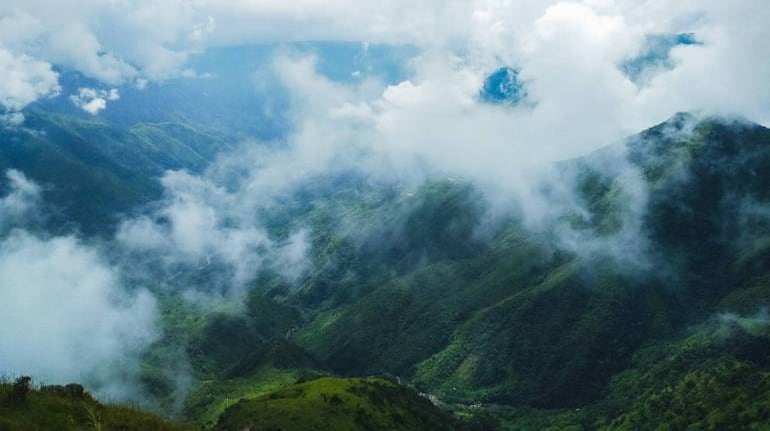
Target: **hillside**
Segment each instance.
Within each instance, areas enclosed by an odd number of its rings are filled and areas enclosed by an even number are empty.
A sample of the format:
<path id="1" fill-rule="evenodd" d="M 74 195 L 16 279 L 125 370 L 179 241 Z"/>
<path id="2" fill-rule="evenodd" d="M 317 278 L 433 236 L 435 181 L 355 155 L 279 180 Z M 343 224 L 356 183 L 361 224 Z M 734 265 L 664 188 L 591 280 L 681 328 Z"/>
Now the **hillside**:
<path id="1" fill-rule="evenodd" d="M 0 429 L 4 431 L 29 431 L 46 430 L 73 431 L 86 429 L 103 430 L 144 431 L 193 431 L 193 427 L 169 422 L 157 416 L 128 407 L 99 403 L 79 385 L 52 386 L 32 390 L 21 396 L 13 384 L 3 382 L 0 386 Z"/>
<path id="2" fill-rule="evenodd" d="M 704 429 L 734 429 L 762 423 L 767 368 L 766 319 L 752 317 L 768 306 L 766 253 L 768 233 L 757 210 L 768 202 L 770 131 L 742 120 L 696 119 L 683 114 L 628 140 L 622 147 L 606 149 L 560 166 L 561 175 L 572 179 L 586 213 L 565 214 L 543 232 L 528 231 L 515 215 L 497 224 L 492 238 L 479 239 L 470 234 L 484 219 L 484 200 L 471 184 L 437 179 L 420 186 L 413 194 L 355 186 L 316 197 L 301 208 L 287 209 L 295 222 L 312 224 L 314 272 L 289 291 L 266 275 L 253 294 L 261 292 L 301 312 L 304 321 L 291 341 L 317 360 L 324 371 L 353 376 L 385 373 L 398 376 L 450 403 L 487 405 L 515 429 L 539 429 L 549 423 L 580 426 L 586 429 L 647 429 L 662 420 L 681 430 L 714 413 Z M 650 192 L 643 207 L 636 244 L 627 244 L 629 256 L 607 255 L 593 249 L 572 249 L 554 242 L 554 233 L 566 226 L 595 241 L 626 243 L 622 227 L 629 216 L 628 189 L 636 178 L 642 178 Z M 757 331 L 716 331 L 721 315 L 756 321 Z M 707 395 L 714 390 L 757 401 L 731 405 Z M 367 226 L 376 226 L 377 247 L 370 247 Z M 692 334 L 693 327 L 712 327 L 699 337 Z M 629 169 L 604 169 L 610 162 Z M 743 418 L 743 426 L 732 422 L 735 414 Z M 583 409 L 580 415 L 564 413 L 576 408 Z M 652 409 L 667 411 L 669 416 L 651 413 Z"/>
<path id="3" fill-rule="evenodd" d="M 370 430 L 416 431 L 445 430 L 471 430 L 470 426 L 461 423 L 409 389 L 381 379 L 345 379 L 323 378 L 305 383 L 296 384 L 254 399 L 240 401 L 225 411 L 213 429 L 217 431 L 238 431 L 246 428 L 281 431 L 332 430 L 347 431 Z"/>
<path id="4" fill-rule="evenodd" d="M 463 251 L 469 242 L 461 236 L 472 228 L 441 232 L 442 223 L 455 226 L 451 218 L 473 213 L 473 201 L 457 201 L 462 189 L 447 183 L 441 189 L 427 187 L 418 192 L 419 207 L 406 214 L 405 230 L 425 216 L 435 231 L 417 228 L 403 238 L 425 246 L 440 241 L 437 254 L 427 250 L 421 266 L 382 283 L 362 281 L 371 290 L 342 307 L 322 312 L 296 339 L 339 372 L 363 373 L 381 371 L 414 377 L 429 390 L 468 401 L 479 400 L 550 407 L 576 406 L 601 396 L 611 376 L 626 367 L 634 351 L 648 341 L 674 336 L 687 326 L 724 311 L 758 312 L 761 302 L 752 310 L 732 310 L 718 305 L 721 298 L 758 275 L 745 271 L 748 251 L 741 236 L 724 234 L 744 229 L 739 201 L 754 200 L 758 206 L 767 200 L 765 168 L 770 161 L 770 131 L 743 123 L 701 122 L 692 133 L 665 142 L 657 134 L 677 128 L 678 117 L 629 141 L 629 159 L 643 172 L 651 190 L 640 230 L 650 252 L 651 268 L 626 268 L 624 262 L 603 256 L 555 248 L 543 236 L 523 230 L 514 219 L 492 243 L 477 245 L 478 252 Z M 622 215 L 623 177 L 600 177 L 598 153 L 565 168 L 577 170 L 577 191 L 593 215 L 576 229 L 613 242 L 617 230 L 606 221 Z M 754 244 L 762 244 L 762 230 L 752 230 Z M 660 166 L 679 166 L 665 171 Z"/>
<path id="5" fill-rule="evenodd" d="M 176 413 L 208 429 L 241 429 L 258 423 L 279 429 L 436 429 L 485 426 L 489 429 L 609 429 L 766 429 L 770 385 L 770 322 L 764 310 L 770 305 L 770 225 L 766 216 L 770 201 L 770 130 L 747 121 L 680 114 L 615 146 L 556 165 L 540 187 L 546 195 L 557 184 L 568 184 L 576 203 L 532 229 L 522 208 L 495 215 L 484 191 L 468 180 L 435 176 L 414 186 L 372 181 L 358 172 L 345 172 L 333 178 L 313 178 L 256 216 L 276 239 L 300 227 L 309 230 L 308 269 L 300 278 L 288 280 L 266 267 L 256 273 L 242 304 L 207 307 L 184 300 L 184 291 L 159 291 L 165 335 L 143 355 L 141 383 L 160 410 Z M 194 171 L 223 143 L 181 124 L 141 124 L 128 129 L 43 113 L 29 123 L 50 131 L 43 138 L 15 131 L 18 148 L 52 148 L 80 174 L 71 196 L 49 189 L 53 202 L 63 208 L 90 208 L 108 218 L 148 200 L 158 191 L 149 179 L 166 168 L 183 166 Z M 5 163 L 46 180 L 43 151 L 14 151 Z M 89 200 L 91 208 L 79 200 L 91 187 L 114 191 L 119 187 L 135 191 L 136 201 Z M 389 375 L 439 400 L 444 412 L 407 388 L 358 376 Z M 179 393 L 173 371 L 180 363 L 190 368 L 191 386 Z M 184 273 L 184 280 L 204 286 L 213 275 L 206 270 Z M 76 217 L 87 232 L 105 229 L 89 215 Z M 103 136 L 111 144 L 94 150 L 94 138 Z M 164 142 L 162 154 L 153 153 L 149 143 Z"/>
<path id="6" fill-rule="evenodd" d="M 196 172 L 206 167 L 215 154 L 231 146 L 226 140 L 184 123 L 141 123 L 127 127 L 79 116 L 31 109 L 25 112 L 26 119 L 23 127 L 0 128 L 0 170 L 17 169 L 43 187 L 43 199 L 49 206 L 47 226 L 54 230 L 81 229 L 88 234 L 105 234 L 113 229 L 120 214 L 131 211 L 160 197 L 162 190 L 157 178 L 169 169 L 186 169 Z"/>

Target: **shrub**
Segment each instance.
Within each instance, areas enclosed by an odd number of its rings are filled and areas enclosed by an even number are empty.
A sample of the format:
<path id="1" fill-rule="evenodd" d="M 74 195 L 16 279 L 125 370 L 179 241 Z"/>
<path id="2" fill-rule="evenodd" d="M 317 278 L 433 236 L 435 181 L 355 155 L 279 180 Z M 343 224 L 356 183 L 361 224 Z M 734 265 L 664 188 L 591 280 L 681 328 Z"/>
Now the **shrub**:
<path id="1" fill-rule="evenodd" d="M 8 396 L 10 401 L 15 404 L 20 404 L 27 400 L 26 399 L 28 393 L 31 389 L 31 385 L 32 379 L 28 376 L 20 376 L 14 383 L 11 391 Z"/>

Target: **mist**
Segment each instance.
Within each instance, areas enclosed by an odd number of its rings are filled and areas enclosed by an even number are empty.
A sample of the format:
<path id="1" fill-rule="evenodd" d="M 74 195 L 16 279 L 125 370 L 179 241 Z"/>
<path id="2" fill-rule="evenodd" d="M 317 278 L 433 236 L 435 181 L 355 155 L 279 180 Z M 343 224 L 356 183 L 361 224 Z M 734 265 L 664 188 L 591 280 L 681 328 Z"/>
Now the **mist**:
<path id="1" fill-rule="evenodd" d="M 130 398 L 140 392 L 135 380 L 138 369 L 138 356 L 159 334 L 154 296 L 144 289 L 129 289 L 123 285 L 119 271 L 102 257 L 102 251 L 85 243 L 74 235 L 53 237 L 21 228 L 21 221 L 40 217 L 40 187 L 17 171 L 7 171 L 6 176 L 11 189 L 0 201 L 3 227 L 6 234 L 0 241 L 0 313 L 4 319 L 0 329 L 0 369 L 7 375 L 29 374 L 39 382 L 59 383 L 66 382 L 82 382 L 98 395 L 123 399 Z"/>

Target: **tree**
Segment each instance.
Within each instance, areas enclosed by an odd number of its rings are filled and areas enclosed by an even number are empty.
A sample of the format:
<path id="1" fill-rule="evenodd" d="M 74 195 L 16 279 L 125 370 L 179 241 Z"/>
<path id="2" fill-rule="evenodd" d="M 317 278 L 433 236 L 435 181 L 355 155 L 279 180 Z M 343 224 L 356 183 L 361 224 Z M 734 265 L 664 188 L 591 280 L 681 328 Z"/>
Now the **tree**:
<path id="1" fill-rule="evenodd" d="M 31 389 L 31 385 L 32 379 L 28 376 L 22 376 L 17 379 L 13 385 L 12 390 L 8 396 L 10 401 L 15 404 L 19 404 L 23 403 L 26 399 L 27 394 Z"/>

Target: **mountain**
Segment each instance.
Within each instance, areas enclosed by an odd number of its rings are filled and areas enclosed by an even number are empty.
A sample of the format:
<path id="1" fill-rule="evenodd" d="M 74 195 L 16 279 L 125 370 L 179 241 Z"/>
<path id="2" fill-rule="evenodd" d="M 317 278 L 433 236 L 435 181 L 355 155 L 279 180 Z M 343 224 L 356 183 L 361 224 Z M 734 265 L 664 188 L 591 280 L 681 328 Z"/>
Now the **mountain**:
<path id="1" fill-rule="evenodd" d="M 158 179 L 167 169 L 185 169 L 199 173 L 218 152 L 231 148 L 234 144 L 223 137 L 211 134 L 188 123 L 140 123 L 127 127 L 79 116 L 32 109 L 27 109 L 23 127 L 0 128 L 0 170 L 17 169 L 43 187 L 43 200 L 52 207 L 46 212 L 52 215 L 48 225 L 54 229 L 66 230 L 67 226 L 82 230 L 88 234 L 108 232 L 115 224 L 119 215 L 158 199 L 162 191 Z"/>
<path id="2" fill-rule="evenodd" d="M 318 196 L 299 209 L 290 210 L 291 219 L 311 222 L 313 271 L 294 288 L 288 289 L 266 275 L 254 290 L 295 309 L 302 317 L 290 342 L 317 360 L 322 371 L 345 375 L 393 374 L 453 406 L 485 405 L 513 429 L 543 429 L 549 425 L 579 429 L 654 429 L 665 422 L 675 429 L 755 429 L 765 422 L 770 328 L 761 310 L 768 305 L 768 229 L 763 210 L 769 201 L 770 130 L 742 119 L 705 118 L 681 114 L 616 146 L 558 165 L 557 172 L 572 183 L 581 209 L 563 214 L 544 231 L 533 232 L 515 215 L 495 225 L 485 239 L 473 233 L 485 221 L 486 202 L 478 189 L 464 181 L 435 179 L 410 192 L 352 186 L 328 196 Z M 566 248 L 557 236 L 566 229 L 584 240 L 584 247 Z M 245 370 L 246 355 L 223 355 L 231 364 L 220 365 Z M 639 222 L 632 236 L 624 230 L 630 219 Z M 591 248 L 590 241 L 603 243 L 613 254 Z M 635 202 L 632 191 L 640 186 L 648 192 Z M 229 378 L 249 380 L 249 372 Z M 733 396 L 745 401 L 727 402 Z"/>
<path id="3" fill-rule="evenodd" d="M 89 119 L 127 128 L 138 124 L 155 123 L 182 123 L 232 141 L 255 140 L 270 142 L 284 137 L 292 125 L 287 113 L 289 97 L 281 78 L 274 68 L 275 58 L 281 56 L 314 56 L 319 75 L 336 82 L 355 83 L 370 78 L 394 84 L 406 79 L 407 73 L 404 63 L 417 53 L 413 46 L 366 44 L 350 42 L 295 42 L 291 43 L 270 43 L 242 46 L 212 47 L 191 56 L 188 69 L 182 76 L 149 82 L 140 85 L 129 83 L 112 87 L 65 67 L 56 66 L 62 93 L 55 97 L 41 99 L 31 105 L 31 109 Z M 71 101 L 70 96 L 78 96 L 80 89 L 92 89 L 101 91 L 116 90 L 119 97 L 106 103 L 106 107 L 95 115 L 87 113 Z"/>
<path id="4" fill-rule="evenodd" d="M 88 235 L 112 233 L 119 215 L 142 209 L 142 205 L 158 200 L 162 191 L 158 179 L 166 170 L 186 170 L 198 174 L 220 154 L 246 141 L 258 141 L 267 146 L 279 146 L 292 126 L 287 114 L 289 96 L 272 64 L 279 53 L 316 56 L 318 72 L 329 80 L 350 83 L 372 78 L 391 83 L 399 82 L 407 74 L 400 62 L 414 55 L 413 47 L 352 43 L 296 42 L 298 43 L 212 48 L 191 57 L 189 75 L 150 83 L 145 86 L 128 83 L 111 88 L 96 80 L 62 66 L 56 66 L 61 92 L 54 97 L 42 98 L 23 110 L 24 121 L 20 126 L 0 127 L 0 170 L 17 169 L 44 187 L 43 200 L 51 205 L 46 211 L 52 214 L 45 228 L 65 232 L 81 230 Z M 105 92 L 115 89 L 118 99 L 105 101 L 105 108 L 93 114 L 85 112 L 71 100 L 82 89 Z"/>
<path id="5" fill-rule="evenodd" d="M 184 291 L 158 290 L 165 334 L 143 357 L 141 384 L 156 404 L 210 430 L 241 429 L 259 424 L 278 429 L 460 429 L 687 430 L 767 429 L 770 398 L 770 226 L 770 130 L 743 119 L 678 115 L 618 144 L 554 166 L 536 185 L 543 201 L 557 203 L 568 192 L 570 201 L 534 227 L 527 222 L 526 205 L 499 214 L 481 186 L 463 179 L 435 176 L 415 185 L 373 180 L 358 171 L 311 179 L 256 216 L 276 239 L 300 228 L 308 230 L 308 271 L 291 281 L 267 268 L 258 270 L 241 306 L 200 306 L 183 299 Z M 0 167 L 18 169 L 47 187 L 45 198 L 61 211 L 52 219 L 77 222 L 86 233 L 108 232 L 111 221 L 154 200 L 161 193 L 155 178 L 168 168 L 201 172 L 215 154 L 231 147 L 229 138 L 185 122 L 116 124 L 32 109 L 23 129 L 3 130 Z M 191 386 L 178 390 L 173 371 L 182 364 L 190 367 Z M 185 280 L 206 285 L 206 274 L 194 271 Z"/>

